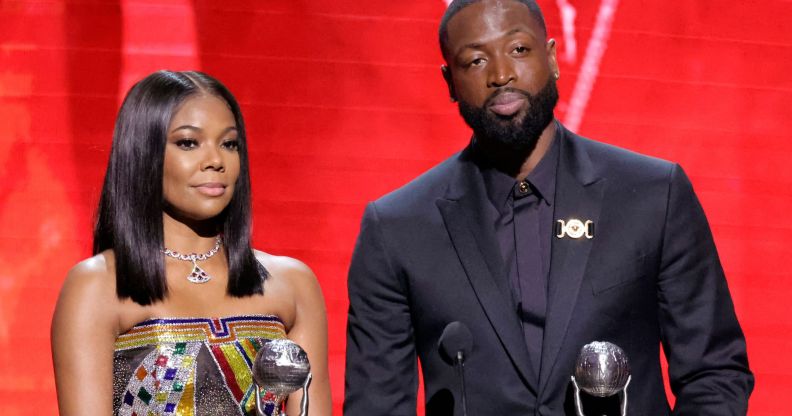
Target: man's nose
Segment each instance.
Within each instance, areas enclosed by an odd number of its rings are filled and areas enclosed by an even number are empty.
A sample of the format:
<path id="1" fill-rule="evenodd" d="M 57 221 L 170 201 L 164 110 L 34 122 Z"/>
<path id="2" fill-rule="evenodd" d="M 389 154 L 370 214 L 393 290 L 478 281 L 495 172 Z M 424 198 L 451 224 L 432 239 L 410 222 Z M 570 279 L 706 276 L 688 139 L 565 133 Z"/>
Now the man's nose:
<path id="1" fill-rule="evenodd" d="M 516 75 L 512 64 L 508 58 L 504 57 L 492 57 L 490 63 L 487 84 L 488 87 L 501 87 L 507 85 L 516 79 Z"/>

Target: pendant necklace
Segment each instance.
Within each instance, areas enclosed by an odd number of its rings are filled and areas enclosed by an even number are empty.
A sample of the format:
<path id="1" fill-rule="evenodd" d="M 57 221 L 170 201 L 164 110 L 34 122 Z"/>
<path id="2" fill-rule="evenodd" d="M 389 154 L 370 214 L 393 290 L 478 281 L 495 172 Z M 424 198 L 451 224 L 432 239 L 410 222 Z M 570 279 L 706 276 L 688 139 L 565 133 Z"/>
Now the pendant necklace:
<path id="1" fill-rule="evenodd" d="M 208 282 L 212 277 L 197 265 L 197 261 L 203 261 L 208 259 L 215 255 L 219 250 L 222 241 L 220 236 L 218 236 L 214 247 L 206 253 L 198 254 L 196 253 L 184 254 L 165 248 L 160 251 L 167 256 L 184 261 L 190 261 L 194 264 L 191 273 L 187 276 L 187 280 L 193 283 L 199 284 Z"/>

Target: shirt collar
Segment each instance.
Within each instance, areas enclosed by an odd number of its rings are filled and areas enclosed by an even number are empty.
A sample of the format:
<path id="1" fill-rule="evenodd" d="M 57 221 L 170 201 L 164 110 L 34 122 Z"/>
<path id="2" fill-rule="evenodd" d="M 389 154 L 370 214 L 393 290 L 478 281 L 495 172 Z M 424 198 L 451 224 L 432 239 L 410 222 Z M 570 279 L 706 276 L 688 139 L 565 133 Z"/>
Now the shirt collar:
<path id="1" fill-rule="evenodd" d="M 549 206 L 553 205 L 555 194 L 556 169 L 558 165 L 560 133 L 561 129 L 557 129 L 555 136 L 548 150 L 537 165 L 525 179 L 539 199 Z M 507 209 L 507 205 L 519 184 L 513 177 L 493 167 L 485 162 L 485 156 L 480 154 L 480 149 L 476 149 L 474 137 L 474 158 L 483 178 L 488 198 L 495 208 L 502 213 Z"/>
<path id="2" fill-rule="evenodd" d="M 558 164 L 559 152 L 559 141 L 558 133 L 561 129 L 557 129 L 557 132 L 547 152 L 543 157 L 535 168 L 527 176 L 526 181 L 530 183 L 535 193 L 537 193 L 539 198 L 549 205 L 553 205 L 555 193 L 556 172 Z"/>

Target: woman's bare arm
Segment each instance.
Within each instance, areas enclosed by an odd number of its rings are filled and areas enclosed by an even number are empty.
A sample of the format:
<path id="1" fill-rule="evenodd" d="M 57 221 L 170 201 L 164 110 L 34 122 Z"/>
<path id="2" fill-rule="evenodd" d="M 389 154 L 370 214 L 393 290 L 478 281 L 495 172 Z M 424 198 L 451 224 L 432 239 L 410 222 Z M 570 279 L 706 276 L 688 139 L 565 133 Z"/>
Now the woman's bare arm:
<path id="1" fill-rule="evenodd" d="M 108 270 L 104 256 L 98 255 L 75 266 L 68 274 L 58 300 L 51 327 L 51 343 L 56 380 L 58 403 L 61 416 L 79 416 L 108 415 L 112 413 L 113 384 L 113 358 L 114 344 L 118 329 L 118 302 L 115 291 L 114 277 Z"/>
<path id="2" fill-rule="evenodd" d="M 288 338 L 302 347 L 308 355 L 311 367 L 312 379 L 309 390 L 309 416 L 329 416 L 332 412 L 332 407 L 328 369 L 328 335 L 325 305 L 322 293 L 316 277 L 312 271 L 304 264 L 296 260 L 284 257 L 277 257 L 274 261 L 278 265 L 270 270 L 278 275 L 278 279 L 287 282 L 293 297 L 295 312 L 294 322 L 287 334 Z M 298 416 L 300 412 L 300 406 L 303 391 L 299 390 L 289 396 L 287 407 L 287 414 L 291 416 Z"/>

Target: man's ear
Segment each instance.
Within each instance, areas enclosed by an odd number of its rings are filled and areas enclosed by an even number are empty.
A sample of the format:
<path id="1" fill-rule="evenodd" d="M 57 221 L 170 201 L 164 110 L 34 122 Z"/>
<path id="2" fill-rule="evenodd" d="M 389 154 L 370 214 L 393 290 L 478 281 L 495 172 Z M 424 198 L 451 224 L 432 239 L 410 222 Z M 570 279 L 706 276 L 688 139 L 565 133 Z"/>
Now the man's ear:
<path id="1" fill-rule="evenodd" d="M 552 74 L 556 80 L 560 78 L 560 72 L 557 60 L 556 49 L 556 40 L 551 38 L 547 41 L 546 46 L 546 51 L 548 59 L 548 64 Z"/>
<path id="2" fill-rule="evenodd" d="M 454 90 L 453 79 L 450 69 L 447 65 L 441 65 L 441 69 L 442 75 L 447 85 L 451 102 L 456 102 L 457 98 Z"/>

